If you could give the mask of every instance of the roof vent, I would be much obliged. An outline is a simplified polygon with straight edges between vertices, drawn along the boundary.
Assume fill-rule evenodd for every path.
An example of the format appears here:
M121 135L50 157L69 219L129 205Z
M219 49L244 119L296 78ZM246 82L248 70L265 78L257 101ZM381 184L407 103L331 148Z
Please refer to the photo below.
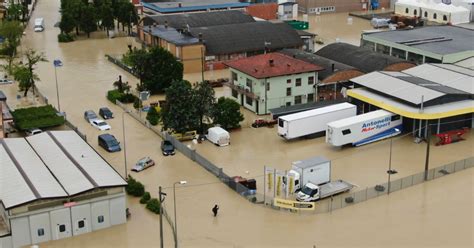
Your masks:
M167 27L168 29L168 21L165 21L164 25L166 29Z
M202 33L199 33L198 36L199 42L202 42L203 41L203 37Z
M258 69L256 68L253 69L255 70L253 71L258 72Z
M291 67L291 64L289 63L287 63L287 67Z
M269 59L269 64L272 68L274 65L274 60L273 59Z
M157 22L154 22L153 25L153 27L156 27L157 26Z
M178 3L178 7L181 8L182 7L182 3Z

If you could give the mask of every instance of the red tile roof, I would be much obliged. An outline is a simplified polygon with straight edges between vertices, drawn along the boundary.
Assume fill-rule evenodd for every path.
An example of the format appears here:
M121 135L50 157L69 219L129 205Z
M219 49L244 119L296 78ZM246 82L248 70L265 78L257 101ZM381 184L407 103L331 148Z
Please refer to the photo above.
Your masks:
M254 4L247 7L246 8L246 12L251 16L267 20L272 20L277 19L278 5L277 3L269 3L267 4Z
M295 74L309 72L320 71L324 69L320 66L308 63L304 61L287 56L280 53L269 53L267 54L254 56L242 59L226 62L224 64L228 66L244 73L258 79L263 78L275 77L279 76Z

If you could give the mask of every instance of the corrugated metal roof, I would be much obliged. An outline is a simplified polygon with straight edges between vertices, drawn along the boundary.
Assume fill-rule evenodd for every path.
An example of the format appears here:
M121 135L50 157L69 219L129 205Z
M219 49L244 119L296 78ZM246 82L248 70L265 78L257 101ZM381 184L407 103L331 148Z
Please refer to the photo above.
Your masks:
M23 177L17 169L13 162L10 158L3 145L0 145L0 200L7 209L13 206L28 202L36 199L35 195L26 182Z
M470 57L470 58L465 59L461 61L455 63L455 64L464 68L468 68L469 69L474 70L474 57Z
M166 21L169 26L178 29L199 27L203 27L221 25L240 23L255 22L252 16L243 12L239 10L232 10L228 11L219 11L196 13L179 13L181 14L164 15L146 16L143 20L144 26L153 25L154 21L159 25L164 25Z
M45 167L43 162L38 156L25 139L21 138L12 138L4 140L9 149L28 179L38 193L40 198L66 197L68 195L46 167Z
M98 187L117 186L126 184L122 177L101 157L85 142L73 131L55 131L51 133L61 144L65 149L73 158L95 182Z
M126 186L126 183L115 170L73 131L56 131L39 134L26 138L14 138L0 139L0 200L7 209L36 200L48 198L66 197L100 187Z
M470 75L466 68L457 68L453 66L450 67L445 65L431 64L424 64L403 71L404 73L421 78L457 89L474 95L474 77ZM472 75L472 70L467 69L471 72Z
M401 73L373 72L368 74L367 74L351 79L351 81L371 89L403 100L415 104L421 104L423 95L423 101L429 101L445 95L445 94L440 92L405 81L395 76L404 75Z
M95 188L92 184L81 172L68 158L61 150L47 133L42 133L27 138L30 144L43 160L47 166L64 188L68 194L73 195Z

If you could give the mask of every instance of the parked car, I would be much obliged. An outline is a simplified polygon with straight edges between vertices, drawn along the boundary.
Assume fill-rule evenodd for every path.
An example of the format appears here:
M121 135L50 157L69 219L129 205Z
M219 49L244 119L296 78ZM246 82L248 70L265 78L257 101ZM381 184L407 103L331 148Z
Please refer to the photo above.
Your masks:
M197 133L194 129L193 131L188 131L184 133L179 133L173 132L169 133L178 140L181 141L193 140L194 139L197 137Z
M33 128L35 129L30 129L25 131L25 132L27 136L31 136L42 133L42 130L37 128Z
M95 112L91 110L88 110L84 112L84 119L90 123L92 122L92 120L98 119L98 118Z
M3 84L12 84L13 82L14 81L5 78L1 78L3 79L0 79L0 85Z
M145 169L155 165L155 162L149 157L144 157L140 159L131 170L137 172L141 171Z
M112 127L103 120L99 119L96 119L91 121L91 125L98 129L102 131L106 130L110 130L111 128Z
M102 134L98 136L98 142L99 146L100 146L109 152L116 152L121 151L120 142L118 142L116 138L113 135L109 134Z
M164 156L173 155L175 154L175 148L173 144L169 141L167 140L163 140L161 144L161 149Z
M110 119L113 118L113 113L110 109L106 107L103 107L99 109L99 114L102 118L106 119Z

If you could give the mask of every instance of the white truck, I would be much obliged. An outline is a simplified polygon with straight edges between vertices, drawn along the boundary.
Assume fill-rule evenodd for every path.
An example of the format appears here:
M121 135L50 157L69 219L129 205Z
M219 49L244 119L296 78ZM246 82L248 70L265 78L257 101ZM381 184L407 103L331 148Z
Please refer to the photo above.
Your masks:
M377 110L368 113L332 122L327 124L326 137L326 143L339 147L345 145L350 144L354 146L359 146L363 145L400 134L402 129L402 116L383 110Z
M305 136L316 136L321 133L323 136L328 123L337 120L357 115L356 114L356 106L349 103L341 103L320 108L283 116L278 118L278 134L282 137L288 140Z
M34 31L36 32L40 32L44 31L44 18L36 18L34 22L35 26L34 24Z
M289 171L285 182L288 184L288 189L294 192L298 192L296 196L296 201L315 201L351 190L354 186L351 184L342 180L338 180L331 182L331 162L323 157L314 157L306 160L298 161L292 163L292 170Z

